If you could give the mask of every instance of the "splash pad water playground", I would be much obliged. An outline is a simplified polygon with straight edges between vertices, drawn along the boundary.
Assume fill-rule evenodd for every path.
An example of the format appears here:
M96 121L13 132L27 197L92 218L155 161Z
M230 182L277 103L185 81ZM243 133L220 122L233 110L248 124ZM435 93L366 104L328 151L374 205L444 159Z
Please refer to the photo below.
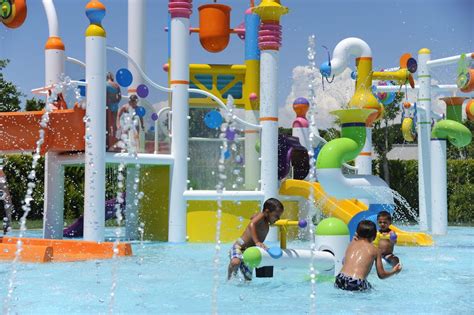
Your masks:
M167 84L160 85L150 79L145 69L143 35L144 24L140 18L130 19L128 27L136 36L129 37L128 52L106 44L107 35L103 25L106 8L102 2L92 0L86 4L86 51L84 63L67 56L59 33L58 19L53 0L42 0L50 29L45 48L45 84L34 92L46 94L51 91L45 112L0 113L0 150L4 153L33 152L35 162L43 154L45 158L44 216L42 233L25 230L31 191L26 197L21 229L5 235L0 246L5 283L9 283L3 302L4 312L123 312L258 312L271 310L290 313L309 311L299 305L285 310L285 302L263 309L233 309L233 303L248 303L255 290L273 290L273 283L283 290L290 285L287 304L302 297L312 313L318 307L326 312L337 311L315 297L335 302L331 281L321 282L321 293L317 289L316 279L333 278L342 267L345 250L359 222L364 219L374 220L380 210L395 212L394 194L382 179L372 175L372 124L383 116L383 105L403 85L418 90L416 132L412 106L407 106L402 132L407 141L418 136L419 154L420 233L412 228L391 227L398 235L398 244L414 247L396 249L406 256L405 265L416 260L410 254L420 253L425 260L442 255L441 249L434 249L432 235L447 235L446 140L462 148L470 143L473 134L462 124L462 99L446 98L447 113L432 126L431 89L470 93L474 90L469 62L474 55L470 53L432 60L429 49L420 49L417 58L404 53L397 68L378 72L372 70L372 52L367 43L358 38L348 38L338 43L328 60L320 68L322 77L329 82L339 74L355 59L355 92L346 108L334 112L341 124L341 137L325 143L314 124L312 112L317 104L300 97L292 104L296 115L292 136L278 135L277 76L282 34L280 20L289 10L279 1L264 0L245 11L245 22L231 29L229 18L230 7L222 4L207 4L199 7L200 28L191 28L192 0L169 1ZM274 252L251 247L244 254L244 261L264 274L250 285L225 283L221 272L227 265L227 248L222 244L235 241L241 234L251 216L261 210L262 202L271 197L285 200L284 218L275 224L265 241L281 249ZM110 54L116 54L128 60L129 66L116 71L117 83L128 91L122 97L125 101L135 94L143 104L152 88L168 93L170 108L154 112L139 106L130 114L128 127L117 140L121 152L107 151L108 116L115 111L105 106L107 97L106 66ZM190 108L208 108L203 124L208 128L218 130L217 146L204 154L216 156L216 189L190 189L191 137L189 131ZM83 239L66 239L64 228L64 167L79 164L85 167ZM18 292L28 281L34 286L41 286L41 280L33 277L33 270L43 270L51 282L68 270L76 270L81 279L77 287L86 290L92 282L98 285L89 295L66 290L59 281L52 296L75 295L85 300L68 305L49 299L36 308L20 303L36 296L34 292ZM240 65L190 64L189 38L198 34L202 48L213 53L224 52L232 34L236 34L245 44L245 63ZM7 27L18 28L26 17L26 1L2 2L2 21ZM457 85L431 85L430 69L452 63L460 65ZM106 201L106 165L118 165L119 187L125 188L112 200ZM51 106L60 93L70 86L83 87L75 105L65 109L56 109ZM169 111L170 153L159 152L158 121ZM64 80L66 60L85 66L85 79ZM147 141L139 127L141 117L154 123L153 139ZM132 16L144 16L146 1L130 1L129 12ZM116 214L119 227L113 230L105 228L106 217ZM454 230L461 235L454 244L466 247L466 230ZM187 298L197 307L185 306L180 301ZM374 85L372 80L393 82L386 85ZM468 119L473 117L472 106L466 106ZM440 241L452 247L452 238ZM296 225L300 230L299 241L295 236ZM243 109L244 115L236 115L237 109ZM345 164L354 160L355 166ZM49 262L43 265L29 263Z

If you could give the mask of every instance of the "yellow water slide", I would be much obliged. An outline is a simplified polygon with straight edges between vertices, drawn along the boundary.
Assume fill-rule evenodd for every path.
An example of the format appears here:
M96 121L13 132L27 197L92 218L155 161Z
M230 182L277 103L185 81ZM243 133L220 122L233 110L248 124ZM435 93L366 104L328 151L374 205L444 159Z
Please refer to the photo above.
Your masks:
M281 184L280 191L280 195L297 196L309 199L311 188L313 189L314 199L317 206L325 216L332 216L343 220L346 224L358 213L368 209L367 205L355 199L338 200L327 195L319 183L312 183L302 180L296 180L288 179ZM391 229L397 233L398 236L397 245L414 246L429 246L433 245L433 241L431 237L425 233L404 231L392 225Z

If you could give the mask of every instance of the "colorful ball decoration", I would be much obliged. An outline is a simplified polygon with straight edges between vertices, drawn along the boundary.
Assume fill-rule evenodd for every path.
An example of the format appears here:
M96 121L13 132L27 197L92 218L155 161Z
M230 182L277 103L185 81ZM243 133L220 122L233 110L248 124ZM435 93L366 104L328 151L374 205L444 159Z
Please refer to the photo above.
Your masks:
M131 72L127 69L125 68L121 68L123 69L119 69L116 74L116 79L118 84L123 87L127 87L131 85L133 80L133 76Z
M236 131L235 130L231 130L229 127L226 131L226 139L230 141L234 141L236 135Z
M144 117L146 113L146 112L145 108L141 106L137 106L135 110L136 115L140 117Z
M144 84L141 84L137 86L137 91L136 89L137 95L141 98L146 98L148 96L149 92L149 91L148 87Z
M158 120L158 114L155 112L153 112L151 116L151 119L154 121Z
M211 129L215 129L219 127L220 127L221 123L222 125L223 119L220 113L216 110L212 110L206 114L204 118L204 122L207 127Z
M383 92L379 92L376 96L382 104L387 105L391 104L395 100L396 94L397 93ZM383 82L379 82L378 86L391 86L393 85L389 82L381 81Z
M470 121L474 121L474 99L470 99L472 100L469 100L466 106L465 112L466 110L467 117Z
M298 224L299 228L305 228L307 225L307 221L304 219L302 219L298 221Z
M305 117L309 109L309 102L306 98L300 97L293 102L293 109L295 112L297 117Z
M81 96L84 97L86 96L86 86L81 85L79 86L78 86L80 93ZM82 82L83 82L87 81L84 79L79 80Z

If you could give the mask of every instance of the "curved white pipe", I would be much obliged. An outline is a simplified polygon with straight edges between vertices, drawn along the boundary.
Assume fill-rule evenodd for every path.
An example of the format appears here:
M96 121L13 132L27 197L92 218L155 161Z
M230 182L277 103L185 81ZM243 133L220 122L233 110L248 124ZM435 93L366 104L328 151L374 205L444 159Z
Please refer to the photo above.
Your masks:
M315 250L312 255L310 249L281 249L282 253L282 256L278 258L272 258L266 250L258 247L262 259L259 265L259 267L267 266L282 267L307 268L309 265L312 258L317 270L320 272L329 272L334 273L335 259L334 255L328 252Z
M55 7L53 1L54 0L43 0L42 2L46 15L48 23L49 35L49 37L59 37L59 26L58 19Z
M330 168L326 169L317 169L317 176L319 181L329 195L338 199L367 199L372 204L393 204L394 202L392 193L386 182L377 176L369 175L344 175L340 168Z
M372 57L371 50L367 43L361 39L353 37L351 37L343 40L338 43L334 49L333 54L331 61L331 74L336 75L342 73L344 69L348 66L348 62L350 57Z
M140 74L144 80L152 86L159 90L167 92L171 92L172 90L171 88L167 88L158 84L153 81L148 77L137 63L125 52L119 48L107 46L108 50L114 51L127 58L133 65ZM218 97L211 93L198 89L191 89L191 88L187 90L191 93L195 93L207 96L214 100L220 107L227 111L231 111L228 108ZM235 115L231 118L243 125L257 129L261 129L261 125L252 124L240 118Z
M86 68L86 64L82 61L78 59L71 57L66 57L66 61L76 64L84 68Z
M434 111L431 111L431 115L434 120L439 121L443 119L445 119L445 114L443 113L438 113Z

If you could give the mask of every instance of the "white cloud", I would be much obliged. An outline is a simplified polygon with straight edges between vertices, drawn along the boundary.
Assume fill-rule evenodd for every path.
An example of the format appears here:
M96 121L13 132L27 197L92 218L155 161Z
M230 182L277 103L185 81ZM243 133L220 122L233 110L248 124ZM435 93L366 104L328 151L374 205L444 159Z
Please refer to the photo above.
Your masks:
M291 127L292 123L296 116L292 108L293 101L299 97L304 97L309 99L309 86L311 78L315 94L316 112L315 122L319 129L326 129L331 127L335 127L334 123L335 117L330 112L341 108L347 104L354 92L355 81L351 79L350 75L352 71L348 68L335 78L332 84L324 82L324 90L322 84L321 75L317 69L316 73L311 73L310 67L302 66L298 66L293 69L293 84L290 93L287 98L286 103L279 111L279 116L280 126L288 128Z

